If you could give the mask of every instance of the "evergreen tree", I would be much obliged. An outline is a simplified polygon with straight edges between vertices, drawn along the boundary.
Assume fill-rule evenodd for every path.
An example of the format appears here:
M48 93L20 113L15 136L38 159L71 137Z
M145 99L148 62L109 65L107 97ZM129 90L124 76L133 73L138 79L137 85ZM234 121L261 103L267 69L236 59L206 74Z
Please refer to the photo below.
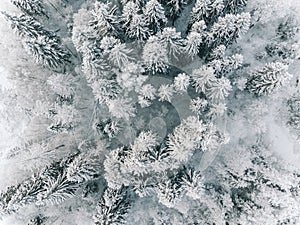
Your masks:
M244 9L247 5L248 0L226 0L224 4L225 5L224 10L225 13L232 14L237 14L244 10Z
M115 34L115 36L118 32L118 27L119 19L117 15L116 16L117 7L111 5L113 4L109 3L95 2L93 11L91 12L92 18L89 24L97 35L100 37L102 37L109 34Z
M19 17L15 16L11 16L4 12L2 13L5 17L11 24L12 29L19 35L22 37L26 38L37 39L40 37L46 37L55 40L59 41L59 39L55 33L50 31L45 30L45 29L38 21L31 17L23 14Z
M292 75L288 73L288 66L280 62L276 62L274 63L270 63L266 64L263 68L259 69L252 73L251 77L248 79L247 86L248 90L258 96L270 94L278 88L282 86L284 83L292 78Z
M124 28L127 28L130 24L132 20L133 17L137 15L140 10L139 6L135 3L131 1L130 1L126 3L127 4L123 7L122 14L122 19L124 23Z
M158 72L162 73L166 72L169 66L168 65L168 56L166 47L160 43L159 39L155 36L151 36L147 41L144 47L143 52L142 58L146 68L153 73L153 74Z
M69 181L74 182L80 183L88 181L95 179L100 176L101 170L101 162L99 158L99 155L96 154L95 149L89 149L89 153L82 153L71 162L66 170L67 172L66 176Z
M158 34L159 39L162 44L167 47L168 52L168 56L177 58L177 55L181 53L183 49L184 42L180 32L176 32L176 29L174 28L164 28L161 33Z
M206 31L205 33L206 27L205 23L202 19L202 21L195 22L192 27L191 31L186 38L184 45L185 52L192 58L193 58L199 54L200 52L200 47L201 47L206 36Z
M129 188L123 186L119 189L115 189L107 188L97 207L97 213L94 217L95 223L97 225L111 225L109 224L121 225L125 223L125 219L126 215L128 212L131 203L129 197Z
M129 63L129 62L134 60L135 59L131 56L130 55L132 54L132 50L126 47L126 46L124 43L120 44L121 43L114 45L114 46L110 51L108 59L110 61L115 65L120 68Z
M168 1L164 4L166 5L167 16L173 20L174 21L179 17L184 7L187 3L187 1L185 0L166 0Z
M250 26L250 18L251 18L249 13L242 13L237 15L229 14L225 15L225 17L219 17L218 21L214 23L212 27L208 36L207 40L211 48L214 48L219 45L222 44L226 46L232 43L239 37L243 34L246 33Z
M165 84L163 84L159 87L158 92L159 101L166 101L171 102L173 96L175 92L174 87L171 85Z
M71 54L62 46L54 40L46 37L42 37L36 40L29 40L24 42L24 46L27 51L31 54L32 54L36 62L48 67L52 69L58 69L62 68L67 64L71 63Z
M128 27L126 27L126 33L129 38L131 38L139 40L146 40L150 35L150 29L149 29L147 21L144 15L134 15Z
M221 14L224 7L223 2L222 0L218 0L214 1L210 0L197 0L192 10L191 17L189 23L189 27L191 27L194 23L202 20L205 21L206 24L210 26L213 22L214 23Z
M144 9L144 13L146 20L146 21L149 25L150 30L155 34L156 33L162 29L167 22L167 18L166 18L164 9L162 5L156 0L151 0L147 2Z
M44 16L48 17L46 13L45 8L41 0L11 0L12 3L17 7L24 13L31 16Z

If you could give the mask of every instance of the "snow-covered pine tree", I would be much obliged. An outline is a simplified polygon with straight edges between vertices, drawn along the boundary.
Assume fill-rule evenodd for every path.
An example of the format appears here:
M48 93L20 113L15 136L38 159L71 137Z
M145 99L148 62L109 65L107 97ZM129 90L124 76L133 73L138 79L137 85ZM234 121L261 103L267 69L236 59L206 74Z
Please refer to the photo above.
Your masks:
M98 134L101 134L110 139L116 136L120 131L122 129L121 124L118 120L113 120L110 118L106 119L99 120L99 119L94 122L93 127Z
M53 203L58 202L64 199L73 195L76 188L75 183L66 180L65 172L64 172L67 166L76 156L76 154L74 154L60 161L54 162L29 178L26 179L22 182L14 186L8 187L6 191L5 191L0 194L0 205L1 207L0 214L7 214L16 211L22 207L30 204L37 203Z
M174 79L174 89L180 93L185 92L186 92L188 87L190 84L190 78L187 74L183 73L181 73L177 75Z
M111 225L109 224L121 225L125 223L126 214L127 214L129 209L131 205L130 196L130 190L128 187L122 186L121 188L117 189L107 188L97 207L97 213L94 217L95 224L98 225Z
M154 34L161 30L165 25L167 23L167 19L165 15L165 11L162 5L156 0L151 0L147 2L144 9L144 15L148 24L149 27L152 32L152 34Z
M12 3L17 7L24 13L31 16L35 17L36 16L46 16L48 19L45 8L42 1L40 0L11 0Z
M117 98L117 96L121 93L121 89L116 80L114 79L99 78L94 82L91 85L92 90L95 98L99 103L103 103Z
M126 47L126 44L122 43L117 43L117 44L113 46L109 53L108 60L114 65L120 68L120 69L125 65L129 63L130 61L134 61L134 58L130 55L132 55L133 50Z
M54 177L52 176L48 176L43 179L43 184L42 191L37 195L38 203L39 204L48 204L53 205L58 204L65 200L66 199L74 196L77 189L78 188L75 182L67 180L67 175L65 171L64 171Z
M247 5L248 0L225 0L224 3L224 12L230 14L236 14L240 13L244 10Z
M139 13L140 9L139 5L131 1L130 1L126 3L127 4L123 7L122 14L122 20L124 24L125 25L123 25L125 29L129 26L131 22L133 17Z
M201 21L195 22L192 26L191 32L188 34L184 42L184 49L188 56L189 56L192 58L193 58L198 55L200 51L200 47L201 47L206 36L206 28L207 28L204 21L202 19Z
M178 54L180 54L183 50L184 42L180 32L176 32L176 29L167 27L168 28L164 28L161 33L158 34L159 39L162 44L165 45L168 51L168 56L170 57L174 57L178 59Z
M219 17L217 22L214 23L209 33L208 34L207 41L210 48L214 48L217 46L221 45L221 44L226 46L233 43L235 40L243 34L247 32L250 26L250 20L251 18L249 13L242 13L237 15L231 14L226 14L225 17Z
M166 101L171 102L172 98L175 93L175 91L173 85L166 84L162 84L159 88L158 90L158 94L157 94L159 98L159 101Z
M221 0L214 0L216 1L210 0L197 0L192 10L189 23L189 28L196 22L198 22L202 20L205 21L206 25L211 26L218 18L222 13L223 7L224 9L223 1Z
M167 17L169 17L173 22L173 26L175 21L178 17L179 17L185 5L187 5L187 0L167 0L165 4L166 6L166 13Z
M116 15L117 7L108 2L107 3L97 2L99 1L95 2L94 7L91 13L92 18L89 22L89 24L92 28L97 36L100 38L106 35L117 35L118 33L119 17Z
M1 13L5 16L5 17L11 24L12 29L19 35L24 38L29 38L36 39L42 36L43 36L47 37L51 39L55 39L60 40L54 32L48 31L36 20L32 17L23 14L19 16L12 16L4 12Z
M215 72L215 70L211 67L205 65L197 69L193 70L191 75L193 82L192 82L197 92L201 93L199 92L205 93L208 87L211 86L212 86L216 79Z
M40 176L38 175L33 175L33 176L21 183L14 186L12 186L8 187L5 191L0 193L0 215L2 216L6 214L9 214L16 211L22 207L29 204L34 203L37 201L37 196L41 191L42 193L43 182Z
M96 149L89 149L89 152L85 153L82 153L73 160L69 165L66 171L68 171L67 172L66 176L69 181L80 183L92 180L98 178L102 171L102 167L101 162L99 155L99 153L97 154L95 150Z
M204 194L205 188L204 183L204 179L200 172L195 170L194 168L190 168L184 167L182 171L180 171L180 179L181 191L185 193L184 194L193 199L201 199L202 195Z
M207 86L205 93L208 98L215 101L224 100L229 94L229 93L232 89L232 87L229 79L225 77L221 77L214 80L211 84Z
M178 181L174 178L176 177L169 177L166 175L164 175L161 182L157 185L156 192L158 199L159 203L160 203L168 207L169 208L173 208L176 203L180 198L181 191L180 188L180 183L175 181Z
M27 51L31 54L32 54L36 62L48 67L51 69L59 69L64 68L67 64L71 63L71 55L68 50L67 50L61 45L54 40L47 37L40 37L39 39L33 40L29 40L24 42L24 46Z
M159 38L155 36L151 36L147 41L144 47L142 56L143 62L144 63L147 70L152 72L153 74L158 73L165 73L169 67L168 62L169 64L168 54L167 50L165 46L161 44Z
M126 27L126 35L130 38L140 40L146 40L150 35L150 29L149 29L147 21L144 15L139 15L137 14L133 16L131 21L128 27Z
M286 82L292 78L292 76L288 71L288 65L286 65L280 62L271 62L273 63L268 63L263 67L253 72L249 78L247 82L247 89L252 93L253 93L258 96L270 94L274 91L280 87Z

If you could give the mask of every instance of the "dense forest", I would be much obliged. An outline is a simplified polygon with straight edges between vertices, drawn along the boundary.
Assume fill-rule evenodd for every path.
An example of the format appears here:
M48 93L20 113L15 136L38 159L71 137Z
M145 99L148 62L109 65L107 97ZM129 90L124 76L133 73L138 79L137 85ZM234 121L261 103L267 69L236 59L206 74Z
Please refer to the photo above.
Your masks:
M0 31L0 225L254 225L300 225L300 89L299 85L300 57L300 2L295 0L66 0L1 0Z

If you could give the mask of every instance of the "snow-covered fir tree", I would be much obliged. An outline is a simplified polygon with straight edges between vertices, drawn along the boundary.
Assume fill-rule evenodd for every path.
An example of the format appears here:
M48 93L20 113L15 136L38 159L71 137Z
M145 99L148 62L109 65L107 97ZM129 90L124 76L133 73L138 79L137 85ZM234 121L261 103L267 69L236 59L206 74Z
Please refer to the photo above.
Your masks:
M255 71L251 75L247 83L247 87L249 91L259 96L262 95L266 95L272 93L272 92L280 87L286 82L292 78L292 76L288 71L288 65L286 65L280 62L276 62L274 63L269 63L267 64L263 67L262 68Z
M165 15L165 11L162 5L156 0L151 0L147 2L144 9L144 13L146 20L146 21L149 25L149 27L153 34L159 31L164 27L167 22L167 19Z
M48 17L46 13L45 6L44 8L44 3L40 0L11 0L12 3L22 11L22 12L31 16L44 16Z
M299 50L299 10L296 0L194 0L116 0L112 1L28 0L1 1L0 7L3 12L0 21L0 147L0 224L66 224L70 225L95 224L129 224L133 225L164 224L184 225L201 224L299 224L299 183L298 152L300 123L298 66Z

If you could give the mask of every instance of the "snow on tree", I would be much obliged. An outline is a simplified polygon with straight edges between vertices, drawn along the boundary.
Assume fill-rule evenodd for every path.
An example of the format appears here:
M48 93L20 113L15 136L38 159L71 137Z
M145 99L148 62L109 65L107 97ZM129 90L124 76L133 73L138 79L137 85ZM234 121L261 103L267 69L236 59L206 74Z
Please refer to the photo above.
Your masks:
M187 54L192 58L199 54L201 45L202 45L206 35L205 30L206 30L206 26L204 21L198 21L193 24L191 31L186 38L184 44L184 48Z
M104 79L99 79L91 84L92 89L95 97L99 102L99 103L103 103L113 99L116 99L119 94L121 93L121 89L120 87L116 81L112 79L108 79L102 78Z
M150 71L154 74L157 73L165 73L167 70L169 66L168 65L169 62L168 57L166 46L162 45L159 40L157 36L151 36L147 41L144 47L142 56L143 62L145 65L146 69Z
M185 0L167 0L166 5L167 16L173 20L173 21L180 16L181 13L184 7L187 3L187 1Z
M225 5L224 10L225 13L232 14L237 14L244 10L244 9L247 5L248 0L226 0L224 4Z
M52 69L58 69L63 67L71 62L70 57L71 59L71 54L62 46L55 41L46 37L42 37L36 40L29 40L24 42L24 46L27 51L31 54L32 54L36 62L46 66Z
M78 120L79 120L78 116L79 112L75 109L73 105L65 105L65 104L61 106L57 105L55 106L54 112L51 118L53 122L48 128L48 130L57 133L63 132L67 133L74 129L78 124Z
M98 178L102 170L101 168L102 168L101 162L98 153L96 153L95 149L91 149L90 152L86 153L82 153L73 160L69 165L66 171L68 171L67 172L66 176L69 181L80 183L92 180Z
M107 188L105 191L103 196L98 204L97 209L97 213L94 217L95 224L98 225L105 225L112 224L121 225L125 223L126 214L127 214L131 204L129 193L129 188L123 186L119 189L115 189Z
M109 99L107 102L107 104L109 111L113 117L115 117L118 119L123 119L128 120L136 115L135 112L135 108L133 104L129 98L117 98L115 99Z
M270 94L280 87L292 78L292 76L288 71L288 65L286 65L280 62L275 62L273 63L268 63L263 67L253 72L248 80L247 85L247 89L251 92L258 96Z
M24 13L31 16L46 16L48 19L45 8L42 1L40 0L11 0L12 3L17 7Z
M127 90L130 91L134 91L138 92L144 83L148 78L147 76L143 75L142 75L145 71L145 69L140 64L136 63L127 63L129 64L123 66L122 71L118 74L116 79L118 83L122 88Z
M218 46L213 49L212 50L209 55L207 59L210 61L223 59L225 55L226 47L225 45L220 45Z
M99 38L109 34L113 35L118 33L118 27L119 19L117 15L116 16L117 7L112 5L113 4L109 3L95 2L94 7L91 13L92 17L92 18L89 22L89 24L97 35L99 36Z
M156 89L150 84L146 84L142 86L138 92L140 95L138 97L138 101L142 108L143 107L147 107L151 105L151 101L152 101L156 98L155 93L156 95Z
M120 68L122 68L124 65L129 63L129 62L134 60L135 59L131 56L130 55L132 54L132 50L126 47L127 46L123 43L121 44L116 44L111 50L108 58L112 63Z
M31 17L23 14L18 17L19 16L12 16L4 12L1 13L5 16L5 17L11 24L12 29L19 35L22 37L27 38L32 38L37 39L41 36L44 36L53 39L58 39L57 35L53 32L45 30L45 28L38 21Z
M176 199L177 201L179 197L180 198L180 187L174 180L174 179L168 177L164 177L162 181L162 182L159 183L157 189L156 187L156 192L158 197L158 201L162 204L170 208L174 207L175 203L176 205Z
M184 168L183 174L180 180L181 180L181 188L185 193L188 196L193 199L201 199L202 196L205 189L204 188L204 179L199 171L196 171L192 168Z
M42 192L38 194L37 198L38 200L38 204L43 204L43 203L52 205L61 203L63 201L67 198L73 197L77 188L75 184L71 181L68 180L65 172L61 174L60 174L56 177L52 177L50 176L46 178L45 178Z
M78 154L71 154L67 157L62 159L62 160L51 163L50 165L45 167L39 172L35 174L31 177L26 179L22 182L14 186L8 187L6 191L0 193L0 211L2 215L16 211L23 207L27 205L34 204L40 205L43 204L57 204L68 198L72 197L77 189L78 188L77 184L67 179L66 169Z
M189 23L191 27L195 22L198 22L202 20L204 20L205 21L207 25L209 25L217 20L217 19L221 14L224 7L223 1L221 0L211 1L213 0L197 0L192 10Z
M127 4L123 7L122 14L122 19L124 23L124 25L123 25L125 28L129 26L134 16L137 15L140 10L139 6L135 3L131 1L130 1L126 3Z
M181 124L174 129L173 133L168 136L167 143L168 149L171 151L170 154L178 163L182 162L186 162L193 154L196 149L201 149L205 151L210 149L211 147L215 147L213 142L210 141L218 138L217 132L218 133L213 125L207 125L202 122L195 117L191 116L181 122ZM222 143L222 141L219 142Z
M29 204L33 203L37 201L37 194L42 191L41 190L42 184L42 180L37 176L32 176L32 177L22 183L15 186L8 187L5 191L0 193L0 215L2 215L9 214L16 211L20 208L28 204Z
M166 101L171 102L173 96L175 92L174 87L171 85L166 84L162 84L159 88L158 90L158 94L157 94L159 98L159 101Z
M74 77L70 74L53 74L47 79L47 83L55 93L62 97L66 99L70 99L74 96L76 87L75 84L75 77Z
M167 27L168 28L164 28L161 33L158 34L159 39L162 44L167 47L169 57L174 57L178 59L177 55L181 53L183 49L184 42L180 32L176 32L176 29Z
M222 103L214 103L210 104L209 109L208 115L206 116L213 116L211 117L217 116L221 116L225 113L227 109L226 104L221 102Z
M189 107L192 111L199 115L201 115L207 108L208 104L207 100L197 97L197 98L191 100Z
M190 78L187 74L183 73L181 73L177 75L174 79L174 88L176 91L183 92L187 91L187 89L190 83Z
M134 15L129 25L129 26L126 27L126 33L129 38L140 40L146 40L150 35L150 30L148 26L148 24L144 15Z
M230 80L224 77L222 77L214 80L207 88L205 93L208 98L214 100L224 100L229 94L229 93L232 89L232 87L230 83Z
M151 0L147 2L143 11L146 19L146 21L149 25L150 30L155 34L163 28L167 22L167 19L165 15L165 11L162 5L156 0Z
M120 131L122 129L121 124L118 120L113 120L109 118L108 119L98 120L95 121L93 127L96 131L98 134L102 134L110 139L116 136Z
M146 4L147 0L121 0L121 2L125 8L125 5L129 3L130 2L132 2L138 5L139 6L144 6Z
M247 32L250 26L250 20L251 18L249 13L243 13L235 15L231 14L226 14L225 17L219 17L218 21L214 23L208 35L207 41L209 42L210 47L214 48L215 47L221 44L227 46L227 45L232 43L239 37L243 34Z
M213 85L212 84L216 81L215 71L212 67L204 66L203 66L198 69L193 70L191 76L193 80L193 85L195 88L197 92L201 92L205 93L208 87Z

